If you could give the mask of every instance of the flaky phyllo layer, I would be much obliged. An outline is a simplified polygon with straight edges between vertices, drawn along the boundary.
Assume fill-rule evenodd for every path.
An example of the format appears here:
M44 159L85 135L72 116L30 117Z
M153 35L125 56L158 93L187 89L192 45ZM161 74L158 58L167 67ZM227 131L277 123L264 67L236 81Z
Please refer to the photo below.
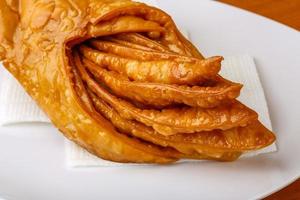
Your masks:
M170 163L182 158L224 160L235 160L245 151L257 150L273 143L275 136L259 122L257 113L236 100L242 87L240 83L234 83L218 75L223 57L219 56L204 58L194 46L179 32L171 18L161 10L143 4L125 0L91 0L87 1L77 0L18 0L4 1L0 1L0 54L5 67L11 72L24 88L49 117L54 125L68 138L94 154L104 159L121 162L154 163Z

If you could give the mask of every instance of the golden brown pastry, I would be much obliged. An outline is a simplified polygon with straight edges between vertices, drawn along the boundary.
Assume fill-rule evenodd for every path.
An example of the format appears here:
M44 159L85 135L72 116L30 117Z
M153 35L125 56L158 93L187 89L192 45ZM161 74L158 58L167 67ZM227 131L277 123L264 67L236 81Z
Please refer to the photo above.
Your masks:
M217 129L222 129L224 130L239 126L244 126L256 120L257 120L257 114L253 111L237 101L232 101L231 103L218 106L214 108L208 109L197 107L191 107L181 106L177 108L154 110L156 109L140 109L137 107L124 100L119 99L108 92L95 81L91 77L84 68L78 54L75 57L75 63L83 80L86 82L88 87L100 98L104 100L112 106L124 119L135 120L141 122L148 126L152 127L163 135L172 135L178 133L193 133L197 131L207 131Z
M129 59L101 52L82 45L80 47L80 51L86 58L91 60L99 65L107 66L109 70L115 71L122 75L126 76L132 80L144 82L149 82L171 84L182 84L180 85L189 84L199 84L216 76L220 69L222 57L215 57L207 59L197 60L190 62L181 61L177 62L173 61L169 59L164 59L152 61L140 61L136 59Z
M170 163L182 158L227 161L236 160L243 152L260 149L274 142L276 136L259 122L257 113L236 100L240 92L241 84L232 82L218 75L223 57L218 56L206 58L179 32L171 18L161 10L141 3L124 0L12 0L10 1L0 1L0 58L8 69L51 120L54 125L68 138L92 153L104 159L120 162L151 163Z
M193 86L193 87L182 85L181 86L165 84L141 82L137 81L131 81L126 77L119 74L113 71L109 71L94 63L86 59L82 59L84 64L93 74L98 81L102 82L113 91L117 95L146 105L150 105L158 107L165 106L169 106L175 104L184 104L195 107L198 106L204 108L209 108L214 107L223 103L229 102L239 96L240 90L242 86L239 84L231 82L219 76L217 76L211 81L210 86Z

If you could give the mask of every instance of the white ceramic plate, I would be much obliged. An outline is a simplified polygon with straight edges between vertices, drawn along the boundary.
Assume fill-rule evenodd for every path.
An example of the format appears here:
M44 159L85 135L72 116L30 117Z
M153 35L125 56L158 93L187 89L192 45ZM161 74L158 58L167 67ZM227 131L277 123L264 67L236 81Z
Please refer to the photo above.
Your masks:
M162 8L173 16L176 22L188 29L194 42L205 55L234 55L248 53L255 58L269 104L270 112L274 130L277 134L279 151L278 153L264 155L231 163L205 162L198 164L189 163L166 166L149 166L101 168L66 169L64 161L64 150L63 137L52 127L40 124L35 126L21 125L17 127L0 127L0 196L7 199L133 199L190 199L254 199L263 197L283 187L299 177L300 173L300 77L300 35L297 31L262 17L213 1L185 0L178 1L170 0L160 0L159 2Z

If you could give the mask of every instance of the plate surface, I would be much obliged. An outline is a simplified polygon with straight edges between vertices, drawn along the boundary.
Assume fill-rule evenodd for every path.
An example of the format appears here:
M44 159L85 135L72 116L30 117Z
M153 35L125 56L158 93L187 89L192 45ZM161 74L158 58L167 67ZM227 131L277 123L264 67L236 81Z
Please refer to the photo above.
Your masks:
M277 137L279 152L245 159L230 163L207 162L178 164L167 166L139 166L103 168L66 169L64 161L64 144L63 136L53 127L43 124L0 127L0 198L11 199L143 199L190 199L256 199L267 195L283 187L300 176L300 105L299 101L300 97L300 36L299 32L260 16L213 1L185 0L178 1L170 0L159 0L160 6L171 15L178 24L189 30L192 40L205 56L220 55L235 55L247 53L254 57L257 65L267 98L273 127Z

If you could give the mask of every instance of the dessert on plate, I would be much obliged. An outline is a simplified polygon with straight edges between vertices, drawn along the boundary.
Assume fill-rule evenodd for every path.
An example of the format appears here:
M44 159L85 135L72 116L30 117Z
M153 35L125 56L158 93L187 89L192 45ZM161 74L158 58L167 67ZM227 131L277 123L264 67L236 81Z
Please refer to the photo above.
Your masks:
M274 134L259 122L257 113L237 100L243 84L232 82L219 75L223 58L219 56L206 58L182 35L169 15L159 9L144 4L126 0L50 0L44 1L22 0L0 1L0 57L5 67L21 84L27 92L47 115L55 126L69 139L101 158L118 162L153 163L171 163L183 158L192 159L205 159L223 161L233 161L245 152L261 149L273 143L275 139Z

